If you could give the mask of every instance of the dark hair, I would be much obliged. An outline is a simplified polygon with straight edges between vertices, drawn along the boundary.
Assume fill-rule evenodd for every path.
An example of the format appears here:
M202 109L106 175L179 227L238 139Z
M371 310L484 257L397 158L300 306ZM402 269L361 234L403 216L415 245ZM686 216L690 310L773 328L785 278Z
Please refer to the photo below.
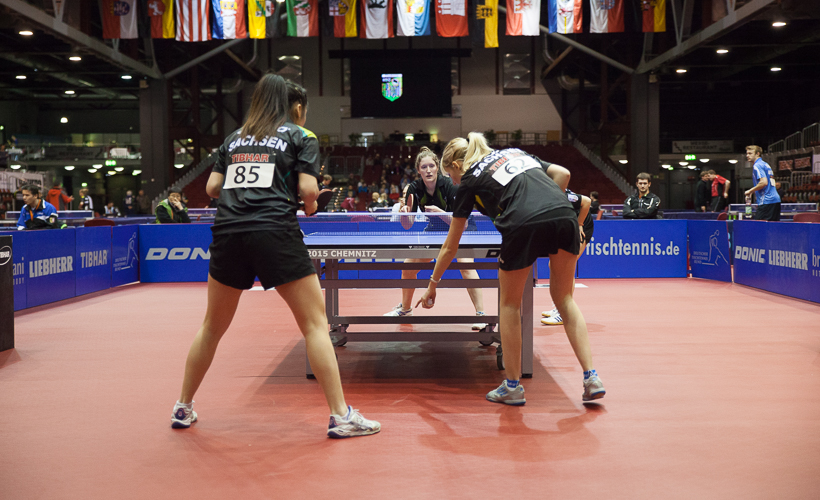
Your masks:
M645 180L650 182L651 184L651 176L650 174L645 172L642 172L638 174L636 178L638 180Z
M32 184L26 184L28 185L23 185L20 189L21 193L24 190L29 190L32 195L39 196L41 191L40 187L36 185Z
M304 111L307 107L308 103L306 88L296 83L289 80L286 82L288 99L288 105L290 120L295 123L300 117L294 114L296 105L301 104Z
M182 195L181 194L182 192L180 188L173 187L169 189L168 192L169 195L174 193Z
M597 191L594 191L590 192L590 197L593 197L597 199L599 197L599 193Z
M240 132L244 136L251 136L258 139L275 134L277 129L284 124L288 117L287 103L288 93L285 81L281 76L269 73L264 75L257 84L254 91L248 117Z

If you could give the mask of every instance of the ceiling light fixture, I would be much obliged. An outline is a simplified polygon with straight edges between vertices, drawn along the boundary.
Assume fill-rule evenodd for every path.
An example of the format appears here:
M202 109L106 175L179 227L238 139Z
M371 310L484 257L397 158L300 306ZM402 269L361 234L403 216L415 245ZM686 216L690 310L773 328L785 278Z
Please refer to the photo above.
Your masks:
M701 158L699 161L703 163L708 163L709 161L709 159L707 158Z
M738 160L734 159L731 159L727 161L731 164L735 164L738 163Z
M773 72L778 72L782 70L782 68L780 67L773 67L769 70Z
M683 74L687 72L687 70L683 68L678 68L677 70L676 68L676 73Z
M121 75L121 79L126 80L131 80L133 76L125 74L127 75Z
M143 172L140 170L134 170L132 173L133 176L137 176L141 174Z
M688 165L688 161L682 161L677 163L679 163L679 165L684 166Z
M667 164L663 164L662 167L662 168L669 169L671 168L671 165Z
M107 172L107 175L115 175L117 172L113 170Z
M628 160L626 159L623 159L619 160L619 163L623 164L627 164L628 162Z
M695 165L691 165L687 166L688 169L693 170L697 168Z
M22 36L31 36L34 34L32 30L27 29L23 29L19 31L18 34Z
M13 164L15 165L10 165L10 168L14 170L20 169L21 167L21 165L17 164Z
M66 117L61 117L60 122L64 124L68 123L68 118Z
M94 164L93 163L92 168L96 169L100 169L104 166L101 164Z
M93 174L97 172L97 169L95 168L91 168L87 170L89 171L88 172Z
M78 55L72 55L67 58L71 61L77 62L82 60L82 57Z
M73 90L66 90L64 93L67 95L74 95L75 93L75 91Z
M718 54L725 54L729 52L729 50L724 48L720 48L722 49L717 49L716 52Z
M776 21L772 23L772 26L776 28L787 26L786 25L787 23L783 21ZM22 35L22 32L21 33Z
M17 74L16 79L21 80L25 80L27 78L26 75L18 75Z
M180 169L184 168L185 165L183 164L174 164L174 167L178 169Z
M122 172L124 169L124 167L119 166L114 168L114 170L117 172Z
M65 170L70 171L74 170L75 168L75 166L64 166Z

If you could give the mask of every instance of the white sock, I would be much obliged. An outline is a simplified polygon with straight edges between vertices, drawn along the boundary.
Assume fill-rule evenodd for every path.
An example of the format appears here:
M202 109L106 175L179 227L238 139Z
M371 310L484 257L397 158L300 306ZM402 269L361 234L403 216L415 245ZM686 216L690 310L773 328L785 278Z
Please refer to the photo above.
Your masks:
M192 400L191 403L185 404L178 401L177 401L175 405L175 408L178 408L183 407L189 410L191 410L194 402Z

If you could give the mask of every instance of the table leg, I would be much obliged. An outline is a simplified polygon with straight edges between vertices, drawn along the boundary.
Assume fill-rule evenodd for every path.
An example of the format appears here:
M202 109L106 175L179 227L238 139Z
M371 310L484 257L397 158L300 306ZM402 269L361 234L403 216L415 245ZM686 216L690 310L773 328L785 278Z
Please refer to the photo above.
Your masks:
M524 293L522 299L522 323L521 327L522 341L522 348L521 352L522 358L522 378L531 378L533 374L533 353L534 349L533 342L533 317L534 277L532 270L529 279L529 285L524 287Z

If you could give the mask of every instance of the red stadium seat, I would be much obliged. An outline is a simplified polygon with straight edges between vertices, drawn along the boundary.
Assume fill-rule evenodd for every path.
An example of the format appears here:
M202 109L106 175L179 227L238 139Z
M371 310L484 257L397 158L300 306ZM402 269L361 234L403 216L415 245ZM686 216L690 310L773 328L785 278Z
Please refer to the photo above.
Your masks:
M717 220L726 220L728 219L728 215L727 212L722 212L718 215Z
M96 218L94 219L89 219L84 222L84 227L110 226L116 226L113 220L106 218Z
M796 213L793 218L794 222L820 223L820 213L816 212L806 212L804 213Z

